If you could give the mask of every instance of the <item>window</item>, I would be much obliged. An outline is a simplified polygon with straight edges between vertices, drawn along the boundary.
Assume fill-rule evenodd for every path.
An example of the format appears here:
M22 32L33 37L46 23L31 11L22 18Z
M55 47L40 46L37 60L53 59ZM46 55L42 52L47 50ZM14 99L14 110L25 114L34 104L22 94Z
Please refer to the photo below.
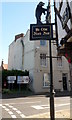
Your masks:
M46 40L40 40L40 45L42 46L46 46Z
M50 73L44 73L43 80L43 86L46 87L50 87Z
M61 58L57 58L57 62L58 66L62 66L62 56Z
M46 54L40 54L40 64L41 66L45 66L46 68L47 65Z

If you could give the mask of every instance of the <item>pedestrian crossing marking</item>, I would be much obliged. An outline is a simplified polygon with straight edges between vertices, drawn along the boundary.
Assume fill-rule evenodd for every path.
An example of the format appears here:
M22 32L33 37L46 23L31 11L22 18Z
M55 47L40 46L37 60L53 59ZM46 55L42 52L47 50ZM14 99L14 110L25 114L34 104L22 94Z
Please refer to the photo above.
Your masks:
M0 107L1 105L3 109L4 107L4 110L8 112L9 115L10 113L11 118L17 118L17 116L10 110L14 110L17 114L19 114L21 118L25 118L25 116L26 115L22 114L22 112L18 110L18 109L13 106L8 104L3 104L5 105L0 104ZM11 109L6 108L9 107Z
M14 113L11 111L7 112L11 115Z
M37 106L31 106L34 108L38 110L43 109L45 109L39 105L35 105Z
M24 118L25 118L25 115L24 114L20 114L21 117Z
M18 109L16 108L11 108L16 111Z
M21 111L17 110L16 112L19 114L21 114Z
M7 108L4 109L7 111L9 111L9 109Z
M15 115L11 115L12 118L17 118Z

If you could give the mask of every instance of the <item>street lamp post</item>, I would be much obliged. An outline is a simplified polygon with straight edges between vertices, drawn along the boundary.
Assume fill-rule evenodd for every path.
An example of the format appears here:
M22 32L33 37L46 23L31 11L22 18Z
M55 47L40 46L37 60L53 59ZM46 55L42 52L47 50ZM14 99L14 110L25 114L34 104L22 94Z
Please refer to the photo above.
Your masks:
M49 40L49 48L50 60L50 116L51 120L55 120L54 111L54 95L53 82L53 78L52 65L52 58L51 45L51 40Z
M51 44L51 40L56 40L56 38L54 38L53 33L53 25L55 25L55 23L51 23L51 17L50 12L51 14L50 7L50 0L48 0L48 4L47 9L43 8L43 7L45 3L41 2L40 1L36 8L35 14L37 22L37 24L31 24L30 27L30 40L49 40L49 50L50 64L50 116L51 120L55 120L54 111L54 94L53 83L53 79L52 64L52 57ZM43 24L41 20L41 16L43 12L45 15L45 11L47 11L46 18L46 24Z
M49 40L49 49L50 63L50 116L51 120L55 120L54 111L54 95L53 82L53 76L52 63L52 57L51 44L51 40ZM50 0L48 0L47 14L46 19L46 24L51 23L51 15L50 4Z

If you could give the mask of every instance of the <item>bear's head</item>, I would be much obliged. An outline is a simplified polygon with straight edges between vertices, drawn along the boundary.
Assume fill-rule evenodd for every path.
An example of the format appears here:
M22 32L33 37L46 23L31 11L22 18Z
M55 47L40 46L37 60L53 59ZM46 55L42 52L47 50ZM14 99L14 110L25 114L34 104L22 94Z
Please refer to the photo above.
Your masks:
M41 2L39 2L39 6L44 6L45 3Z

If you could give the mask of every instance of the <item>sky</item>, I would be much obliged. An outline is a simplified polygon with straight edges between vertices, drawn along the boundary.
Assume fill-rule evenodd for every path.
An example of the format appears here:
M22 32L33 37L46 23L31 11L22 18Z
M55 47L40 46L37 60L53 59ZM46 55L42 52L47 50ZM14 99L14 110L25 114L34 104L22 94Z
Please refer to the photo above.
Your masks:
M23 1L9 1L11 2L7 1L4 1L0 2L0 26L1 26L0 29L0 65L3 58L4 63L6 64L8 63L8 59L9 45L14 41L15 37L15 35L22 33L26 34L27 30L30 29L30 24L36 24L35 11L36 7L39 2L39 0L29 1L21 0ZM48 0L40 0L44 2L45 2L45 6L43 7L46 7L48 3L47 4Z

